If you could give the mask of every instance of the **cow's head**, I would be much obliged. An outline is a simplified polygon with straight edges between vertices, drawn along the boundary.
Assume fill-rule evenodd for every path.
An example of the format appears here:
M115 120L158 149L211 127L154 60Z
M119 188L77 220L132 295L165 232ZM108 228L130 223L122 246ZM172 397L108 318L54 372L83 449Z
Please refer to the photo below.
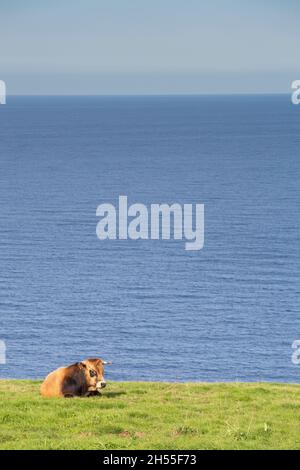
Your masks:
M104 377L104 366L112 364L101 359L88 359L82 362L86 369L87 384L88 383L90 388L94 387L93 388L98 391L106 387L106 381Z

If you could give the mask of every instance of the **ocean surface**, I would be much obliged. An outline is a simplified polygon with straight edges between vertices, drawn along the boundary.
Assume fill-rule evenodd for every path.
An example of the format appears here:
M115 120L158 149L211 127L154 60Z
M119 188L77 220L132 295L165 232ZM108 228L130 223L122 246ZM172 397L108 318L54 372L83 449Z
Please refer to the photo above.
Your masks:
M289 96L231 96L191 97L9 97L6 106L0 106L0 339L7 344L7 365L0 365L0 378L41 378L54 368L92 356L100 356L115 363L107 371L107 380L202 381L253 381L300 382L300 367L292 364L292 343L300 337L300 107L292 106ZM105 201L117 205L119 195L127 195L130 203L205 203L205 248L200 252L186 252L182 241L99 241L96 235L96 207Z

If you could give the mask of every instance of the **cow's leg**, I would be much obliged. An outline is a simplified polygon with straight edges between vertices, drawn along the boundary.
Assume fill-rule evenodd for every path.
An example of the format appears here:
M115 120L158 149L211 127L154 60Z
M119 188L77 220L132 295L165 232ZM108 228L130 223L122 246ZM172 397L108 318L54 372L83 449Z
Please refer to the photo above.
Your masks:
M101 393L98 391L90 391L92 392L87 392L89 393L85 396L90 397L94 397L101 396Z
M65 398L73 398L76 396L80 396L80 388L79 388L76 380L72 377L66 377L64 380L62 387L62 393Z

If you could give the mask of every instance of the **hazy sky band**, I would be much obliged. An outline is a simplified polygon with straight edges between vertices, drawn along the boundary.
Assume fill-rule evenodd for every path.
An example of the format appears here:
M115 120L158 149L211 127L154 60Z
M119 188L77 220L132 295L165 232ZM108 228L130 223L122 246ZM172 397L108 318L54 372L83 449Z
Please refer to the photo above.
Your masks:
M1 0L0 50L0 78L6 80L9 93L25 94L30 93L69 94L200 93L289 92L291 80L300 79L300 66L296 48L300 41L299 19L300 9L296 0L281 1L277 0L211 0L207 2L199 0L112 0L51 0Z

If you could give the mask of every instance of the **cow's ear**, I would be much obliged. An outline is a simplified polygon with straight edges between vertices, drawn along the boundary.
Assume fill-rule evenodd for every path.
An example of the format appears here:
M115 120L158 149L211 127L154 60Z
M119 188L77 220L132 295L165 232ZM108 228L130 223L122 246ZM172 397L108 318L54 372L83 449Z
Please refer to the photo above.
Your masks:
M86 369L86 364L82 363L84 362L81 362L77 363L77 365L81 370Z

